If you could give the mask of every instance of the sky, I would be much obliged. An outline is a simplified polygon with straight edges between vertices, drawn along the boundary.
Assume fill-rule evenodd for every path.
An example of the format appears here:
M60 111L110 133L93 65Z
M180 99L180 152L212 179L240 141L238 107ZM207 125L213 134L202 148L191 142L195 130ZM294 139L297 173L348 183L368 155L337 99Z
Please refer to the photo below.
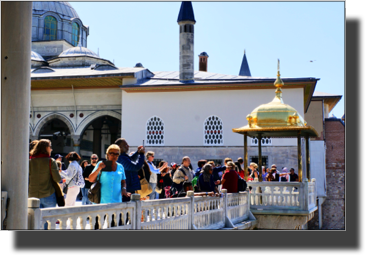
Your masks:
M343 96L331 113L340 118L345 112L344 105L344 35L345 11L344 2L192 2L196 22L194 33L194 69L198 71L198 55L204 51L208 53L208 71L221 74L238 75L245 50L252 77L276 77L277 59L281 61L281 77L312 77L319 78L315 91ZM179 71L179 28L177 20L181 2L70 2L84 24L90 27L87 47L104 58L115 62L116 67L134 67L136 63L140 63L151 71Z

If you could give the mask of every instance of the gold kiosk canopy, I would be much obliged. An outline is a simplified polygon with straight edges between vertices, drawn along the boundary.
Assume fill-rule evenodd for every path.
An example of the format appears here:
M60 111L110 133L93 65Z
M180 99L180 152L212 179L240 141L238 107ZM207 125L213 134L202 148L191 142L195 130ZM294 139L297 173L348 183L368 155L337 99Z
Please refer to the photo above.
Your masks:
M307 122L299 114L296 109L284 103L282 99L282 92L281 88L284 84L280 77L280 62L278 59L278 69L277 78L273 85L277 88L274 99L269 103L260 105L256 108L246 117L248 124L240 128L235 128L231 131L244 135L244 160L245 180L247 180L248 174L247 165L248 161L247 146L247 136L258 138L259 166L261 170L262 165L261 146L261 141L262 137L297 137L298 165L299 181L302 182L302 170L301 137L305 137L306 143L306 170L307 178L310 179L310 162L309 137L318 137L318 134L312 126L307 126ZM260 170L259 177L259 181L262 182L262 174Z
M248 124L240 128L236 128L232 129L233 132L241 134L246 134L251 137L258 137L260 133L262 137L268 136L269 137L297 137L299 133L302 136L316 137L319 135L312 126L308 126L305 120L299 114L296 109L287 104L284 103L282 99L282 92L281 88L284 84L280 77L279 59L278 62L278 69L277 78L273 85L277 88L274 99L269 103L260 105L256 108L246 117Z

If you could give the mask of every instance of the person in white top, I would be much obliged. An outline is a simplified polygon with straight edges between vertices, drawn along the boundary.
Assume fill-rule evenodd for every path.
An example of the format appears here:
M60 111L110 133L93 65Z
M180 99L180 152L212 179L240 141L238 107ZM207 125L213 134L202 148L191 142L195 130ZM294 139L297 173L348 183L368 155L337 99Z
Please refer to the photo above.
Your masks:
M70 152L66 157L70 164L67 169L60 172L60 175L66 179L67 191L65 202L65 206L74 206L77 196L79 193L81 188L85 187L85 182L83 178L83 172L81 167L78 162L82 159L76 152Z

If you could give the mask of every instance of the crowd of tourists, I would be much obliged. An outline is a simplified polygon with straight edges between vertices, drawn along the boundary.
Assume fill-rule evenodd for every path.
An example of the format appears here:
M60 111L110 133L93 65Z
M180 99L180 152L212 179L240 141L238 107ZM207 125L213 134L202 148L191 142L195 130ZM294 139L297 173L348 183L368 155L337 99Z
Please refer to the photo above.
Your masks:
M125 138L120 138L106 149L106 160L100 161L96 154L91 155L90 160L82 160L80 155L76 152L70 152L64 157L69 164L66 168L62 155L57 154L52 158L52 145L50 140L44 139L32 141L30 145L29 176L29 185L28 196L40 199L40 208L60 206L74 206L79 193L81 192L83 205L98 203L102 204L127 202L131 200L131 194L139 194L142 200L166 199L186 196L187 191L194 191L194 196L220 196L222 189L226 189L228 194L246 190L247 185L245 180L244 163L242 157L235 161L230 158L225 158L223 165L202 159L197 162L198 167L194 170L191 160L188 156L183 157L181 164L161 160L155 167L155 152L151 151L145 152L144 146L139 146L135 152L129 152L129 146ZM257 163L249 163L247 178L250 182L261 177L263 181L298 181L298 176L292 167L288 173L287 167L283 167L281 173L274 164L269 168L263 166L260 172Z

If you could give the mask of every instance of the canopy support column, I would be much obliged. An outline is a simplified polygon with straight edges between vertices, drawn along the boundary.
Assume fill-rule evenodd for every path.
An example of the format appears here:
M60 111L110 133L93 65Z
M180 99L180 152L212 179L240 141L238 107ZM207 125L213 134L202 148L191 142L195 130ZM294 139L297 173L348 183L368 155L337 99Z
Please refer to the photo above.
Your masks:
M247 166L248 160L247 143L247 133L244 133L244 180L247 181L248 177L248 164Z
M299 182L302 182L303 178L302 173L302 150L301 135L301 131L298 131L297 136L297 140L298 158L298 168Z
M306 172L306 176L309 181L311 180L310 175L310 148L309 150L310 142L308 134L305 138L306 140L306 170L307 168Z
M260 132L258 135L258 155L259 161L258 159L259 164L258 162L259 170L258 168L259 174L259 182L262 182L263 178L262 180L262 171L260 173L260 169L262 170L262 149L261 147L262 135Z

